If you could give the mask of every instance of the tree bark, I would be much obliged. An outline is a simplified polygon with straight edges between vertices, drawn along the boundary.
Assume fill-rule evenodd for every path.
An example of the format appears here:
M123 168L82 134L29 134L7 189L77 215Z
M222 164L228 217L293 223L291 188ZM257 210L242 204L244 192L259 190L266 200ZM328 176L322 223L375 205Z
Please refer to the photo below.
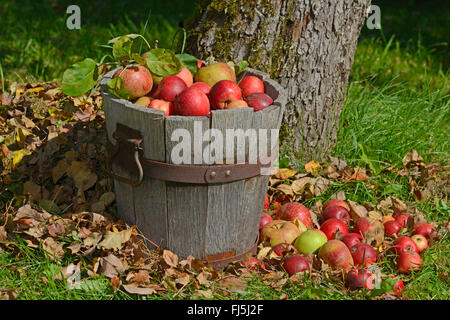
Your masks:
M250 67L266 72L287 89L288 101L280 137L282 143L281 150L292 160L326 160L336 140L339 121L358 38L371 0L200 0L196 13L185 23L188 30L187 45L187 52L209 62L213 58L217 61L234 61L247 60Z

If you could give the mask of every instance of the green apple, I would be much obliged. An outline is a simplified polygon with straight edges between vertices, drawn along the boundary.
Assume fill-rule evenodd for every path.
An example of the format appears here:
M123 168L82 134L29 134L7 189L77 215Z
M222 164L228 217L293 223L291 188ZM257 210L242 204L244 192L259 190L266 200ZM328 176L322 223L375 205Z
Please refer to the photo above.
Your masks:
M294 245L298 250L304 254L309 254L314 253L322 247L327 241L327 237L322 234L320 231L309 230L302 233L295 241Z
M195 76L195 82L203 82L207 84L212 87L218 82L222 80L228 80L236 82L236 78L234 70L226 63L220 62L203 67L198 70Z

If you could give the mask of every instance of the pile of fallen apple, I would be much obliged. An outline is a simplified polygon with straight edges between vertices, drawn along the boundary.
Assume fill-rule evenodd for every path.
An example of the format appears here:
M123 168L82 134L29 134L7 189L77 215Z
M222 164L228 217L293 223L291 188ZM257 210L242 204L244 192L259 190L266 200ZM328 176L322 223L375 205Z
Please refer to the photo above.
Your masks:
M273 104L273 99L265 93L264 82L256 76L246 76L237 83L234 69L228 64L223 62L215 63L206 66L202 61L197 60L197 71L194 75L187 67L183 67L179 73L163 77L154 74L145 66L139 65L122 68L115 73L114 77L120 77L123 81L124 89L130 94L130 99L134 104L164 111L166 116L172 115L189 116L208 116L211 110L251 107L257 112ZM145 60L146 53L142 56Z
M397 236L402 229L407 227L408 214L404 213L383 217L383 223L375 219L363 217L353 222L348 204L341 200L330 200L323 207L320 219L320 228L314 228L311 215L307 207L297 202L284 203L274 214L274 218L264 211L260 223L260 235L262 240L266 242L272 247L270 256L277 258L277 263L291 276L298 272L310 273L311 266L305 256L315 254L334 270L345 270L345 286L351 290L364 287L370 291L374 286L375 277L370 270L370 266L379 263L378 247L385 236L392 237L392 245L387 249L390 254L395 255L398 273L406 274L419 270L422 266L422 260L420 255L428 246L429 241L437 237L436 228L425 222L419 223L406 231L412 236ZM399 279L395 286L397 290L404 290L403 282ZM269 201L266 196L265 209L269 208ZM296 250L285 250L293 246Z

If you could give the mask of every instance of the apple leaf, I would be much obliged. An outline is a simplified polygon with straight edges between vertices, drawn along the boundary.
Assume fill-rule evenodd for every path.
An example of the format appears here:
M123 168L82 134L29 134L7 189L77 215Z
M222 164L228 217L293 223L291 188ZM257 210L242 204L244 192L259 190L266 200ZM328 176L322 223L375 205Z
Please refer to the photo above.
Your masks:
M136 53L133 53L131 57L131 58L139 64L143 66L146 66L147 64L146 60L140 55Z
M119 36L108 41L108 44L114 44L118 42L122 37L128 37L130 39L135 39L139 37L141 37L141 35L139 34L127 34L129 35Z
M175 54L172 50L160 48L157 48L150 50L146 58L147 66L153 75L164 77L171 75L178 74L181 70L183 65L179 58Z
M182 54L178 54L176 55L185 67L194 75L197 71L197 58L194 57L194 56L184 53Z
M114 58L115 58L120 61L125 61L130 60L132 54L131 53L132 46L133 44L133 39L126 35L118 38L118 39L113 45L113 50L112 48Z
M242 71L248 67L249 63L245 60L240 60L242 61L239 61L237 65L235 67L235 72L237 75L241 73Z
M123 78L117 77L109 80L106 84L107 87L111 93L120 98L128 100L132 97L131 96L127 89L124 86Z
M93 59L87 58L82 61L74 64L64 72L62 82L61 91L65 94L69 96L79 96L85 93L92 88L93 88L96 82L94 79L94 75L97 64Z

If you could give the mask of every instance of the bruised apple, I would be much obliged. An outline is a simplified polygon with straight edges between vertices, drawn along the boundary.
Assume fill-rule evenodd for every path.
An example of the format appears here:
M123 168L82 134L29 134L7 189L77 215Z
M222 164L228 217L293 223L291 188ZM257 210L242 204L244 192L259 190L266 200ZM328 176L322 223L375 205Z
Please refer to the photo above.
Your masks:
M342 220L334 218L332 218L327 220L321 225L320 230L325 233L327 237L330 240L335 238L338 231L344 235L348 234L348 230L347 226Z
M319 249L318 256L322 259L329 265L334 269L350 270L354 265L353 259L350 251L347 247L342 241L338 240L329 240Z
M409 216L408 214L398 214L394 216L395 221L396 221L400 224L401 228L405 228L407 225L407 223Z
M413 225L413 230L412 235L416 235L418 234L422 235L428 239L434 238L438 236L437 233L436 229L431 225L425 222L417 224L414 227Z
M261 235L263 240L268 240L271 246L273 247L280 243L286 243L291 244L301 233L297 225L292 222L280 220L273 220L264 226L261 231Z
M355 290L363 287L369 290L371 290L374 286L375 279L373 275L368 270L364 269L351 269L347 274L345 282L346 287L350 289L351 290Z
M236 78L234 70L226 63L221 62L202 67L198 70L195 76L195 82L203 82L207 84L212 87L218 82L222 80L228 80L236 83Z
M144 96L152 90L153 85L153 81L152 76L149 70L146 67L138 65L140 66L134 66L124 69L123 68L117 71L113 77L115 78L118 77L122 78L124 87L130 95L131 99L140 97Z
M176 115L189 116L207 116L210 112L210 105L209 100L207 96L204 92L197 88L191 86L177 95L175 100L174 107L174 112Z
M311 215L307 207L297 202L290 202L286 203L279 208L276 214L276 219L292 221L296 218L306 226L306 227L311 228L312 226L312 220Z

